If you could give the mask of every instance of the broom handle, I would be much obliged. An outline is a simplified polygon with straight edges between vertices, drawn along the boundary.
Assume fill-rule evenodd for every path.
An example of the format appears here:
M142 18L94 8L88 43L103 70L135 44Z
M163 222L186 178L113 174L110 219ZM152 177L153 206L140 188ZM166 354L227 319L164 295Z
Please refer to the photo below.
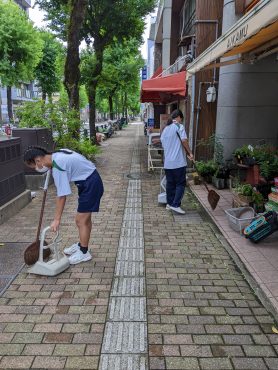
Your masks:
M44 211L46 200L47 191L50 177L51 171L52 170L48 170L47 173L44 186L43 189L44 191L42 203L40 214L39 224L38 226L36 239L37 243L39 240L42 223Z

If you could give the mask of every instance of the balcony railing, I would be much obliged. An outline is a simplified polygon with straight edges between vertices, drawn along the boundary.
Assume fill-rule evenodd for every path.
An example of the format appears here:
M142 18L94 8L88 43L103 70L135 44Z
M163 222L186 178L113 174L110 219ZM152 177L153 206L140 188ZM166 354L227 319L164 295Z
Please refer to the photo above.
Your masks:
M181 57L178 57L176 61L169 67L162 72L162 77L164 77L171 74L180 72L182 68L183 68L185 64L189 62L189 55L185 55Z

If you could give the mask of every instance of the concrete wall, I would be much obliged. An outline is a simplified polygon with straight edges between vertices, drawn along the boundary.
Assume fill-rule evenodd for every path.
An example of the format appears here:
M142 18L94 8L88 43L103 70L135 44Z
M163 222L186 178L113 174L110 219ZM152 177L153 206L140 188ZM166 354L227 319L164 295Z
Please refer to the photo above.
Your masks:
M163 70L167 69L171 64L171 58L170 60L171 52L171 29L172 7L172 0L165 0L164 2L163 17L163 26L162 44L162 48L163 52L162 55L162 66Z
M245 144L255 144L264 139L268 143L278 144L278 138L278 63L276 59L276 55L273 55L253 65L247 65L237 64L220 68L218 99L216 130L216 135L221 141L224 146L224 158L230 158L234 149ZM223 16L223 33L233 24L237 21L234 8L234 2L230 0L225 0Z

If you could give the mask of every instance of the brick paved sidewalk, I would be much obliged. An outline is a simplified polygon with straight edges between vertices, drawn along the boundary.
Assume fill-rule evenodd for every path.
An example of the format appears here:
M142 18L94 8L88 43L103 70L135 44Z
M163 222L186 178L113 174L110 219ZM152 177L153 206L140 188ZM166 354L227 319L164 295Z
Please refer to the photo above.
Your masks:
M92 244L93 260L73 267L53 279L32 276L22 271L0 299L0 368L47 368L128 370L147 369L278 369L278 335L272 334L273 320L247 283L242 274L216 236L211 225L203 216L195 199L189 192L185 198L186 217L174 216L164 208L157 205L158 176L146 173L146 149L142 126L131 125L111 140L98 160L99 168L105 184L105 194L101 212L93 219ZM40 199L38 198L8 222L0 226L0 236L9 242L33 241ZM77 234L74 225L75 198L71 196L67 203L61 231L64 244L68 245L76 241ZM54 193L52 188L47 204L47 223L52 219ZM141 179L135 181L140 170L139 154L141 157ZM136 137L136 132L141 132L140 141ZM124 175L131 173L136 176L128 178Z

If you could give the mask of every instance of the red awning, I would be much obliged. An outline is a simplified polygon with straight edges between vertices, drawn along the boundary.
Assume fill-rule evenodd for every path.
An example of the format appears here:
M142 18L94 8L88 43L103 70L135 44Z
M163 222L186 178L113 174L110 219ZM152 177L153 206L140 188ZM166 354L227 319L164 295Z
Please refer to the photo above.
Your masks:
M177 73L165 76L166 77L158 77L149 79L142 82L141 93L141 103L150 102L160 102L164 101L165 103L165 98L172 96L178 96L185 97L186 93L186 70L181 72Z

